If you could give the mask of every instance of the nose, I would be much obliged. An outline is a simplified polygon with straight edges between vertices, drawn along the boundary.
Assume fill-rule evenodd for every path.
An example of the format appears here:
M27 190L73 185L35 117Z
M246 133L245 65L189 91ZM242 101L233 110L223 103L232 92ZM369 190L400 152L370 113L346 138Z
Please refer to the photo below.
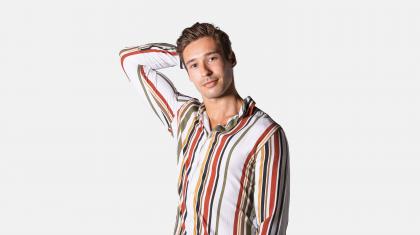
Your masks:
M200 72L203 77L204 77L208 76L212 74L212 72L204 62L202 66L201 65L201 70Z

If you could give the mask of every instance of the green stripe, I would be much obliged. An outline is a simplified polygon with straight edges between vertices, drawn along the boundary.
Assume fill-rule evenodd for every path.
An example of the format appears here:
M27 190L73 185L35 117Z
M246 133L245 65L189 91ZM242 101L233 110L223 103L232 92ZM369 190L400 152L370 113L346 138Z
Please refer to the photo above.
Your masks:
M182 147L183 149L182 142L182 135L181 138L178 138L177 151L177 163L179 162L179 158ZM189 136L191 132L193 132L197 129L193 128L192 127L191 131L186 134L186 136ZM198 117L197 116L193 118L192 123L195 123Z
M194 103L190 103L191 107L185 108L189 110L187 112L182 119L180 117L179 120L183 120L179 123L178 127L178 131L177 136L178 136L184 131L185 127L189 120L192 113L198 110L197 106L193 106Z
M232 148L229 153L227 160L227 162L225 168L224 178L223 185L219 200L217 212L216 222L216 226L215 233L217 235L218 234L218 230L220 215L221 205L225 188L227 179L227 174L229 166L230 159L232 155L232 153L236 146L251 128L258 120L258 119L262 117L263 116L259 116L255 121L255 122L250 125L248 129L244 131L244 132L238 139L232 147Z

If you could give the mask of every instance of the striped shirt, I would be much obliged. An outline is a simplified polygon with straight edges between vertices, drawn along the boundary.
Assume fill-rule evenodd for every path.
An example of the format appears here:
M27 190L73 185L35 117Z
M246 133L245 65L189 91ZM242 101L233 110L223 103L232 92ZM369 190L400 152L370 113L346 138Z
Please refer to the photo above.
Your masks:
M197 99L178 92L172 82L159 70L164 68L181 65L174 45L163 43L151 43L140 46L127 47L120 51L120 60L122 68L130 82L137 91L144 94L147 101L153 111L167 129L177 146L177 165L178 179L177 188L179 199L174 230L174 234L215 234L224 235L233 234L237 235L252 234L285 234L288 222L289 194L289 157L288 144L282 127L256 106L255 102L249 95L245 99L239 113L230 118L225 125L218 125L211 129L209 120L204 104Z

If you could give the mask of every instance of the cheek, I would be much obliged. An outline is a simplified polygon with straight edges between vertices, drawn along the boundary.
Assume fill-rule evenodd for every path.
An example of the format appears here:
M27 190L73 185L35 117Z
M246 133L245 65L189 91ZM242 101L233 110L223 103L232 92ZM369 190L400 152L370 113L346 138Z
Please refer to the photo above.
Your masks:
M189 78L190 76L190 80L197 80L197 79L199 76L199 72L196 70L191 70L188 72Z
M193 76L195 75L190 74L191 76L190 75L189 80L198 88L200 87L200 83L199 78L195 77Z

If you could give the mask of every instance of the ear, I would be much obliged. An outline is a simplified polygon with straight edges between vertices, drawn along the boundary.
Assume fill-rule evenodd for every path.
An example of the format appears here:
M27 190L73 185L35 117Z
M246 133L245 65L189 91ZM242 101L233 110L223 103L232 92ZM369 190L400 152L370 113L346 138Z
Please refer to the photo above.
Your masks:
M230 55L229 54L228 58L232 65L232 69L236 64L237 63L235 53L232 51Z

